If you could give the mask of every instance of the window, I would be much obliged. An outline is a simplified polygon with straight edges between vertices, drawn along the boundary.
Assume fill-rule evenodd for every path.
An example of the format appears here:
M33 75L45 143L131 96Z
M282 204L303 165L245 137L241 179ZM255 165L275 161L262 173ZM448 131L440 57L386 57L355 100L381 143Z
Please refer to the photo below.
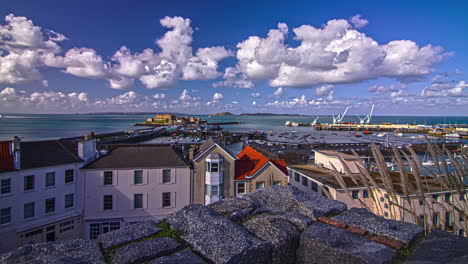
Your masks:
M34 175L30 175L28 176L24 176L24 191L33 190L34 188Z
M138 170L134 171L134 184L143 184L143 171L141 170Z
M384 194L385 199L388 199L389 198L388 194Z
M358 190L354 190L353 192L352 190L352 198L354 199L358 199L359 193L359 191Z
M419 223L417 223L421 226L424 226L425 218L426 217L422 214L420 215L419 216Z
M384 202L385 201L383 197L380 197L380 202Z
M34 202L30 202L32 203L25 203L24 206L24 219L26 219L33 218L35 215L35 206Z
M113 172L111 171L104 171L104 185L113 185Z
M74 207L74 194L72 193L73 194L69 194L65 195L65 203L64 207L65 209Z
M104 195L103 204L103 209L106 210L112 210L113 208L113 199L112 195Z
M274 181L273 184L273 186L280 186L281 184L281 182L279 181Z
M437 226L439 222L439 215L438 213L434 213L433 216L433 225L437 227Z
M139 209L143 208L143 194L134 194L134 209Z
M459 221L461 222L465 221L464 215L462 214L460 214L459 217Z
M302 176L302 185L306 186L307 188L308 184L308 179L306 177Z
M465 234L464 229L459 229L458 234L460 236L465 236Z
M419 205L423 205L425 203L421 200L419 200Z
M363 190L363 198L369 198L369 194L368 190Z
M67 231L75 229L74 228L74 220L68 220L70 221L66 221L62 223L60 223L60 233L63 233Z
M68 170L66 170L65 173L65 183L70 183L74 182L74 170L72 169Z
M55 212L55 198L49 198L51 199L46 199L45 202L45 214L49 214Z
M451 193L447 193L446 195L445 193L445 202L449 203L452 202L452 194Z
M388 209L389 207L387 203L385 203L384 206L384 208Z
M311 181L311 187L313 191L318 192L318 185L315 181Z
M171 170L169 169L164 169L163 172L163 183L170 183L171 181Z
M300 176L299 173L295 172L295 181L298 182L299 182L300 178L299 180L299 177Z
M11 193L11 179L2 179L0 182L0 194L2 195Z
M263 189L264 187L264 182L257 182L256 185L256 189Z
M245 183L243 182L238 182L237 185L237 194L245 194L246 192L245 187Z
M466 199L466 193L463 193L463 194L459 196L459 200L461 201L465 201Z
M0 211L0 225L2 225L7 224L11 222L11 207L7 207L9 208L1 208Z
M219 163L211 163L211 167L210 172L215 173L219 172Z
M215 185L214 185L212 186L211 187L211 196L218 196L219 194L219 186Z
M327 193L329 193L329 188L325 186L322 186L322 196L327 197L328 199Z
M51 187L55 186L55 172L48 172L50 173L46 173L45 185L46 189L47 187Z
M432 194L433 201L434 199L433 203L438 202L439 202L439 195L435 195L437 194L433 195Z
M170 207L171 205L171 193L169 192L163 192L162 195L162 207Z
M103 223L94 223L89 225L89 238L92 239L97 239L99 235L105 233L116 230L120 229L120 222L105 222Z
M450 227L451 225L451 214L450 212L446 212L445 215L445 225L446 227Z
M388 217L388 212L384 212L384 217Z

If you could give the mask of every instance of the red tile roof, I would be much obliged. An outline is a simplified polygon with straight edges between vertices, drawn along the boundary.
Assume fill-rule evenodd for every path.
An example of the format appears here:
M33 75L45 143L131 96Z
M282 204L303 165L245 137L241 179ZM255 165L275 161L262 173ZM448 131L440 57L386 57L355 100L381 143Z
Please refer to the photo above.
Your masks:
M284 173L287 175L288 174L287 170L287 166L285 160L281 159L276 160L270 159L260 153L248 145L247 147L242 150L237 156L238 160L236 160L236 171L235 180L247 180L246 176L247 177L253 176L256 173L261 169L269 162L273 164Z

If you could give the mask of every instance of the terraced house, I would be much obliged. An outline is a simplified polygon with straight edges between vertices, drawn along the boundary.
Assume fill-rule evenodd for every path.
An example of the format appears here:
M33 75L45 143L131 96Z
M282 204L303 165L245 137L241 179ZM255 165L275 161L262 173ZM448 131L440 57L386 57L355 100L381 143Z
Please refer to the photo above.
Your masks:
M85 238L95 239L100 234L119 229L128 224L152 219L156 220L161 219L167 215L176 211L191 203L192 174L191 168L180 150L168 145L133 145L128 146L119 146L104 156L85 167L81 171L83 180L84 228Z
M29 142L21 142L18 137L14 140L0 142L0 232L3 236L0 240L0 252L8 251L25 244L50 241L72 239L81 237L81 211L82 211L79 169L84 164L94 159L96 141L92 138L87 138L83 141L77 142L66 140L56 140Z

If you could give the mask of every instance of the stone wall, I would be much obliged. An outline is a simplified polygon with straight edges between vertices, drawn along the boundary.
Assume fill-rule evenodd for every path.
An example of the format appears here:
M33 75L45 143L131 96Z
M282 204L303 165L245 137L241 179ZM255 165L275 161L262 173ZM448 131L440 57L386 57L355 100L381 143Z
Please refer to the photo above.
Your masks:
M101 235L97 240L75 240L64 242L41 243L22 247L12 252L0 256L0 263L175 263L317 263L468 263L468 239L440 231L436 231L426 235L421 227L379 217L363 209L347 209L345 205L339 201L329 200L319 195L307 194L294 187L275 186L250 193L241 198L228 198L208 206L196 204L189 205L159 222L145 222L127 226L123 229Z

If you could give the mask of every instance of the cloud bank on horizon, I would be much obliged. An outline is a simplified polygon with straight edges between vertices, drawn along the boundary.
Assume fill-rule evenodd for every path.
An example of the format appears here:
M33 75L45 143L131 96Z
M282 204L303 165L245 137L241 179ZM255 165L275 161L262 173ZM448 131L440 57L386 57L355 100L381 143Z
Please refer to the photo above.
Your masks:
M190 19L179 17L164 17L159 23L168 31L155 41L155 47L136 52L123 45L109 58L104 57L91 47L74 47L65 51L62 47L67 38L65 34L41 27L25 17L8 14L0 28L0 86L0 111L28 110L45 112L64 111L72 112L109 111L176 111L209 112L217 110L270 112L294 109L337 109L346 105L365 105L376 104L389 108L403 105L425 107L433 104L451 108L468 105L465 89L468 85L465 81L448 80L448 73L438 74L432 78L431 82L416 93L408 91L407 86L436 73L435 66L454 53L445 51L442 47L430 45L421 46L410 40L394 40L385 44L379 43L359 30L370 23L359 14L347 19L330 20L320 27L305 25L290 29L286 23L279 23L264 36L251 36L238 42L234 51L222 46L202 47L195 50L192 46L194 30ZM89 93L67 93L54 91L36 92L26 92L16 87L26 83L35 83L47 88L49 83L42 72L53 68L67 75L107 82L108 89L133 90L138 81L144 88L159 90L152 96L142 95L134 91L127 91L115 97L89 98ZM209 89L228 88L249 89L250 104L241 104L237 98L215 91L211 98L194 95L198 91L183 90L178 97L171 97L160 91L180 87L180 81L199 81L208 82ZM368 88L369 97L335 97L335 86L360 83L385 78L395 81L392 86L375 85ZM272 89L268 95L255 90L257 85L266 82ZM301 89L305 94L297 97L288 96L288 90ZM229 57L235 64L220 67ZM314 91L306 96L308 89ZM258 100L266 101L259 105Z

